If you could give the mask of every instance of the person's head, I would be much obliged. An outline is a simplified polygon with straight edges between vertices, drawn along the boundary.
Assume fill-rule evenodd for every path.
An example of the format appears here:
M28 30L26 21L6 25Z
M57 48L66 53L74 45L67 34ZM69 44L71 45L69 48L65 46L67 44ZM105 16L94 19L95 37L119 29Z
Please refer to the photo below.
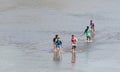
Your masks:
M56 38L58 38L58 35L55 35Z
M92 20L90 20L90 23L92 23Z
M74 35L71 36L74 37Z
M59 40L60 40L60 37L56 38Z
M89 29L89 26L87 26L87 29Z

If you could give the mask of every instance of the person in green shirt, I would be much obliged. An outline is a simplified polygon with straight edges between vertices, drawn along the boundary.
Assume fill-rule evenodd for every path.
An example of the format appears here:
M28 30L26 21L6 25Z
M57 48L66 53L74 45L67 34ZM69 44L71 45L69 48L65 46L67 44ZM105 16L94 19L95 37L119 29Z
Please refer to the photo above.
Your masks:
M86 37L88 42L91 41L91 29L90 31L89 27L88 25L84 32L85 35L86 33Z

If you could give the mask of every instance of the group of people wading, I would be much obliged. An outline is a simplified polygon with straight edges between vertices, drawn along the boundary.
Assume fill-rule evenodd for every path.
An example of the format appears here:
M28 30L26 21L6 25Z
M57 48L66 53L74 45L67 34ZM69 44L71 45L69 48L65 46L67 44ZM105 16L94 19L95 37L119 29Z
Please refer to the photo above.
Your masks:
M86 41L88 42L92 42L92 37L94 36L95 32L94 24L92 20L90 20L90 25L86 27L86 28L84 32L84 33L86 36ZM60 51L63 49L62 44L62 42L59 36L58 35L54 35L56 36L53 38L54 47L54 51L62 52ZM75 38L75 35L72 35L71 38L72 52L75 52L76 50L78 40L76 36Z

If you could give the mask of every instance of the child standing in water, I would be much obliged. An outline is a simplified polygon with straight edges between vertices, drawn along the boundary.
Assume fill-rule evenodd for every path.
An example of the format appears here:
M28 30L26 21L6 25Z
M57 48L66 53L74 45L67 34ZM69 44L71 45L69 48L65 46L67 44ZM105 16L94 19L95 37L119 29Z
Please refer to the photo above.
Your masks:
M91 19L90 21L90 26L92 34L93 36L95 34L95 30L93 21Z
M56 44L58 37L58 35L55 35L55 37L53 39L54 51L58 50L57 49L57 44Z
M56 43L57 45L57 51L61 52L62 46L62 42L59 36Z
M89 28L89 26L87 26L86 30L85 28L84 34L86 34L87 40L87 42L91 42L92 41L91 38L91 32Z
M77 43L78 40L73 34L71 39L72 45L72 52L75 52L76 51Z

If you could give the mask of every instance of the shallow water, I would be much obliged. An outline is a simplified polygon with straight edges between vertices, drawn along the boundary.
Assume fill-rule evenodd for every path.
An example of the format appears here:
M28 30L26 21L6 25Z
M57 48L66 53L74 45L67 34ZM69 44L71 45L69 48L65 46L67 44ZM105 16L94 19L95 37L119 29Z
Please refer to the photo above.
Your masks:
M120 48L119 50L120 37L119 39L120 34L119 29L120 31L119 18L120 20L119 13L119 9L117 9L118 4L119 0L113 1L114 0L109 1L105 0L105 1L101 0L101 1L83 1L82 5L81 4L79 9L79 7L78 0L72 1L64 0L58 1L50 0L52 1L45 0L47 1L39 0L29 1L25 0L24 3L20 0L13 1L13 0L9 1L5 0L4 1L0 0L1 5L0 14L0 71L3 72L57 72L109 72L119 72L120 70L120 59L119 54ZM95 24L96 33L92 43L86 43L85 41L85 37L83 34L84 30L87 25L89 25L89 20L92 18ZM63 52L60 54L53 52L53 45L52 40L55 34L58 34L61 38L63 42ZM70 39L72 34L76 34L74 35L79 38L78 46L77 47L77 51L75 55L71 53L71 44ZM86 6L86 10L80 7L82 6ZM87 6L85 4L89 2L91 3L91 4ZM75 63L71 63L72 59ZM63 5L61 7L61 4L65 4ZM53 1L52 3L50 2ZM56 4L53 3L55 2ZM103 5L100 4L102 3Z

